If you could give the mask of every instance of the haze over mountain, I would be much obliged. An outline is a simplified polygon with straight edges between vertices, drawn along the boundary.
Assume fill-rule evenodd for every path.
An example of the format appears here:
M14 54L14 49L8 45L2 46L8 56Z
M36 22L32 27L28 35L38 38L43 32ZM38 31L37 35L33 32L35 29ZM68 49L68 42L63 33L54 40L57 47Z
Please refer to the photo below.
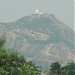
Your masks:
M18 50L25 56L28 61L35 61L37 65L39 65L45 68L45 69L49 68L49 65L53 62L57 61L61 62L62 60L62 64L66 64L66 63L74 60L75 53L74 52L75 48L74 50L74 31L69 27L65 24L60 21L52 14L40 13L35 13L37 14L33 14L25 16L20 19L13 22L7 23L0 23L0 34L1 36L3 32L7 32L6 33L7 38L5 46L8 48L13 48Z

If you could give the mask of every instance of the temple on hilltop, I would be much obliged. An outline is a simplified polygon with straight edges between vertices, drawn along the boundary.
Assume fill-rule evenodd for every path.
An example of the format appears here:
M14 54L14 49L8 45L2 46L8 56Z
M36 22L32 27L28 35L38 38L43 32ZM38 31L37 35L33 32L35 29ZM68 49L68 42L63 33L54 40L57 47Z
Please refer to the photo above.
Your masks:
M40 12L37 8L35 13L38 14L42 15L43 13L44 12Z

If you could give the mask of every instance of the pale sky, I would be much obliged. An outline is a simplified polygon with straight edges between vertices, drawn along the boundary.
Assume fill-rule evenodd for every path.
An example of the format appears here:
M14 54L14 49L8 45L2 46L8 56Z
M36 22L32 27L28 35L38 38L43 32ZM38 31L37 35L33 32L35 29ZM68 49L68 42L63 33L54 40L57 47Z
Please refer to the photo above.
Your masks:
M0 0L0 22L10 22L18 19L24 16L29 15L36 12L34 11L37 9L38 9L43 12L46 12L50 14L54 14L58 19L65 23L69 25L73 28L74 26L74 6L75 8L74 4L74 0Z
M74 32L75 30L75 13L74 15ZM74 1L74 14L75 12L75 0Z

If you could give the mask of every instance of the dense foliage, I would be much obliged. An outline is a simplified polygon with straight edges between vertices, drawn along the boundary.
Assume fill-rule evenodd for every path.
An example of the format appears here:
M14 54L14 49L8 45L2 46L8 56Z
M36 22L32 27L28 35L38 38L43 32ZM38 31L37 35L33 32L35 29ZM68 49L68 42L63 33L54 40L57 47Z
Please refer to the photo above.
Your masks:
M1 39L0 37L0 75L37 75L38 71L38 70L35 66L35 64L31 62L27 62L24 57L17 52L13 50L6 50L8 49L4 48L5 38L3 35Z

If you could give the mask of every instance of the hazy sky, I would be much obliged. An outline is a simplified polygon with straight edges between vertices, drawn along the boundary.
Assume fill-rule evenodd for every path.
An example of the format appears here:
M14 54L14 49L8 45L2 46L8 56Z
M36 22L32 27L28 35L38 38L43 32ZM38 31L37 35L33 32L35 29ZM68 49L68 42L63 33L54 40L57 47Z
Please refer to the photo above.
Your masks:
M53 14L59 19L65 23L69 25L73 28L74 26L73 22L74 24L74 0L0 0L0 22L8 22L13 21L22 17L26 15L28 15L36 12L34 11L37 9L38 9L43 12L46 12L50 14Z

